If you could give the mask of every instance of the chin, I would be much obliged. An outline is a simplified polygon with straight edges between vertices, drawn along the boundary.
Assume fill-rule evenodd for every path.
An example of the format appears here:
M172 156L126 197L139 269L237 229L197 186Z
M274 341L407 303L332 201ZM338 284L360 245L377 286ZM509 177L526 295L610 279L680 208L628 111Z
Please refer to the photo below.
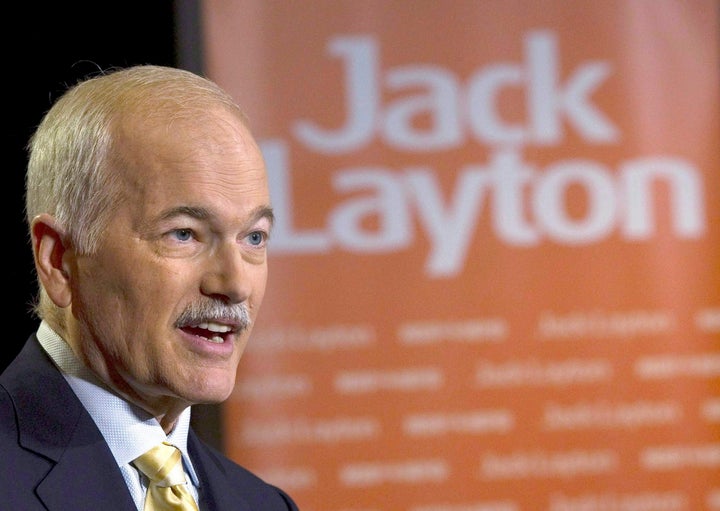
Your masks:
M234 389L235 381L234 372L231 378L224 374L222 376L216 375L205 375L200 381L196 380L188 387L184 393L187 400L192 403L197 404L217 404L223 402L228 399Z

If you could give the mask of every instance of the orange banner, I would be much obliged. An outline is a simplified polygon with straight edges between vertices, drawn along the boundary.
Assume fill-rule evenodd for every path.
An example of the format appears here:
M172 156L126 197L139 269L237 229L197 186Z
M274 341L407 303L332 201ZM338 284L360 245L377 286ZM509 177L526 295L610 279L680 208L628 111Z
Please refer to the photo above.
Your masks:
M266 157L276 222L270 249L270 279L262 311L239 371L237 389L223 410L227 454L290 492L304 511L621 511L720 510L720 24L715 0L539 1L207 1L202 6L206 72L244 105Z

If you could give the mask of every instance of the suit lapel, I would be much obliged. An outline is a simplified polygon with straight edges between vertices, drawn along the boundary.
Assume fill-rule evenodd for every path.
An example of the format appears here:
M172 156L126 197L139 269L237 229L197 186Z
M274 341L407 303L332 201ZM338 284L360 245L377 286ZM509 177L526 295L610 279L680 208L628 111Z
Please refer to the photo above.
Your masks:
M19 441L23 447L49 459L56 463L38 486L37 493L50 511L65 511L69 509L103 509L134 510L135 506L119 469L99 430L33 335L9 370L3 375L7 390L12 395L18 417Z
M135 506L121 473L108 447L93 422L81 418L68 443L66 449L57 463L38 487L37 492L49 510L86 509L120 509L135 510Z
M198 438L194 431L190 430L188 437L188 450L195 469L201 482L200 495L200 507L205 511L253 511L238 487L228 481L228 477L220 463L213 454Z

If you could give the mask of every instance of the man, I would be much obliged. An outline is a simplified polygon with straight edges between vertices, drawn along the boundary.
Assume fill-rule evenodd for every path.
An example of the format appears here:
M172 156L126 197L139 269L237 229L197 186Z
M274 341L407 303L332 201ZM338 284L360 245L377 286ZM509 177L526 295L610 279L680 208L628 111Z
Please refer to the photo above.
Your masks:
M191 404L223 402L234 388L236 370L264 295L267 272L266 246L273 221L263 157L237 104L212 82L186 71L154 66L137 66L96 77L72 87L51 108L31 139L26 188L26 206L40 295L35 309L42 323L0 378L0 507L25 511L142 510L161 492L187 502L191 510L297 510L291 498L202 443L189 426ZM173 453L158 455L166 466L148 471L162 473L158 481L143 468L149 463L142 453L168 448Z

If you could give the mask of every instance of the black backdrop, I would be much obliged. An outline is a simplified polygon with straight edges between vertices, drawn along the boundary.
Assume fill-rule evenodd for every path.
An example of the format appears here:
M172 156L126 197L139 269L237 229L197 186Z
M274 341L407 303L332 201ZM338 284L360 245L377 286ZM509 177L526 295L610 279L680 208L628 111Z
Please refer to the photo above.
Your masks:
M14 325L4 336L0 371L4 368L16 354L29 335L37 326L37 322L29 312L29 305L35 293L35 280L28 235L24 217L24 176L27 159L25 148L31 134L43 115L62 91L83 77L109 67L148 63L168 65L177 65L174 2L167 0L117 2L109 9L107 2L29 2L13 17L9 15L5 17L6 56L11 64L5 68L4 84L6 88L4 115L5 137L7 148L6 174L9 178L3 186L5 224L10 226L4 237L7 249L3 264L6 269L4 284L8 316L4 325Z

